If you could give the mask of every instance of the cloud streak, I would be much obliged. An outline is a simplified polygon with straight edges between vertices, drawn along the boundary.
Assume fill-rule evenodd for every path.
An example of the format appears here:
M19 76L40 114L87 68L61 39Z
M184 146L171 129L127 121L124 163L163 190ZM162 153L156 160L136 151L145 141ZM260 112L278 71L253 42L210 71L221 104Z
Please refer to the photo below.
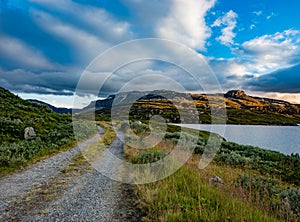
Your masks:
M222 27L221 31L222 35L216 38L222 44L228 46L234 44L234 39L236 35L236 33L234 33L234 30L237 24L237 20L238 16L233 10L231 10L228 12L223 16L217 19L212 25L212 27Z
M7 62L8 68L23 68L35 70L48 70L58 68L55 64L50 61L44 56L42 52L35 48L26 44L26 43L19 39L9 36L2 35L0 38L0 57L2 60Z

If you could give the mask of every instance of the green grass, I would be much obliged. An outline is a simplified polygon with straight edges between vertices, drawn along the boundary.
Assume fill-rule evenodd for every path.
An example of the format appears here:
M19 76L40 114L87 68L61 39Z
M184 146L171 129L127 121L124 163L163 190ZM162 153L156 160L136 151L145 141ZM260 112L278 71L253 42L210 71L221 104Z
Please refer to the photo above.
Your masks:
M54 154L68 149L76 145L77 141L75 139L72 129L72 125L69 125L70 128L68 132L62 130L62 131L57 130L57 131L50 133L48 138L44 140L31 140L29 141L25 140L21 140L10 143L7 142L0 145L0 173L7 173L12 171L22 166L25 166L47 157ZM83 130L81 134L78 138L83 140L87 138L96 133L93 125L87 123L79 122L75 124L80 125ZM58 136L58 134L63 135L64 136Z
M114 129L105 122L98 121L97 124L102 127L105 131L104 135L102 136L102 140L105 146L107 146L111 144L115 139L116 137L116 133Z
M231 109L227 109L226 113L227 115L228 121L227 119L227 124L231 124L252 125L296 125L300 120L299 116L286 115L278 113L267 112L251 111L247 110Z
M10 172L22 166L24 166L39 160L53 154L69 148L76 144L75 135L74 137L72 119L71 115L55 113L46 106L24 100L4 89L0 87L0 169L0 173ZM96 130L91 123L79 121L74 123L80 130L77 139L82 140L87 138L96 132ZM37 136L36 139L30 140L24 140L24 131L26 127L33 127Z
M287 183L297 185L295 186L300 186L300 158L299 154L286 155L279 152L246 145L242 145L235 143L231 142L223 141L220 148L218 153L215 159L220 165L229 165L235 167L244 169L247 168L255 170L266 176L270 177L274 177L283 181ZM194 151L195 154L202 154L205 148L208 139L210 134L207 132L199 131L199 136L197 141L197 145ZM168 125L168 131L166 134L166 139L178 140L180 136L180 127L178 126Z
M208 167L203 170L199 170L197 166L206 144L209 135L208 133L199 131L199 136L196 148L193 156L186 165L173 175L161 181L155 183L137 186L136 191L139 206L145 214L144 221L295 221L299 220L299 213L300 205L299 200L300 196L299 181L299 155L293 155L289 156L274 151L266 150L255 147L240 145L223 141L220 150L215 159ZM127 159L135 163L145 163L154 162L163 158L166 154L162 153L163 149L153 148L146 151L137 152L125 146L125 152ZM181 127L169 126L163 144L159 147L165 147L173 143L167 142L179 140ZM216 175L220 176L225 182L224 184L213 184L208 182L210 178Z
M267 150L256 147L236 144L236 143L227 142L223 142L219 152L216 157L216 161L221 164L231 165L236 167L249 168L258 171L262 174L269 177L274 177L288 183L300 186L300 174L299 170L300 164L300 158L298 154L292 155L285 155L281 153L275 151Z
M244 193L247 197L248 201L255 205L268 210L269 214L275 215L280 218L284 219L287 221L295 221L299 220L300 216L300 189L293 187L285 187L279 180L263 177L264 176L251 177L247 175L240 175L236 180L235 186L240 187L245 191Z
M201 176L198 169L188 166L183 166L178 172L164 180L155 183L144 185L140 185L137 187L137 191L139 199L139 204L146 215L143 219L143 221L279 221L271 216L270 216L265 212L240 199L230 196L218 188L210 185Z

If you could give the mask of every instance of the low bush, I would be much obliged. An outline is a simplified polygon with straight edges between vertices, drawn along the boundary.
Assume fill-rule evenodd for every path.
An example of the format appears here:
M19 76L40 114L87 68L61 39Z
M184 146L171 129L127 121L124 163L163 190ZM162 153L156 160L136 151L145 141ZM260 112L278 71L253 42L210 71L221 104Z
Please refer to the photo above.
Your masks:
M150 150L141 151L137 153L136 158L133 159L133 163L138 164L146 164L156 162L164 158L168 153L168 152L158 150L154 149L148 149Z
M246 175L242 175L238 177L236 182L237 186L241 186L248 196L248 199L255 204L257 204L266 209L269 209L270 213L280 218L291 221L296 221L300 220L300 188L285 188L282 186L280 186L279 180L262 177L253 178Z
M223 142L220 148L220 150L216 157L216 160L218 163L229 164L237 167L246 166L253 169L258 171L263 174L266 175L274 176L286 182L291 183L296 185L300 185L300 159L299 155L285 155L281 153L275 151L262 149L257 147L247 146L229 142Z
M243 166L249 164L251 162L251 158L247 157L245 157L235 152L230 153L226 153L222 152L223 153L219 153L216 157L216 161L223 162L224 162L232 166Z

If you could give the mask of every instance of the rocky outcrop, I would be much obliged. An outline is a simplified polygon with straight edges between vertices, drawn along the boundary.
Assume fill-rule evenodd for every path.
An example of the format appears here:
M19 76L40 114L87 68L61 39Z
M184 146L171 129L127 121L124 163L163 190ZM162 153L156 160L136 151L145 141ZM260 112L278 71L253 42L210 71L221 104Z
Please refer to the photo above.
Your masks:
M31 140L36 139L37 136L35 132L33 127L26 127L24 131L24 139L27 140Z
M231 90L227 92L224 96L227 98L243 99L246 99L248 97L244 91L242 90Z

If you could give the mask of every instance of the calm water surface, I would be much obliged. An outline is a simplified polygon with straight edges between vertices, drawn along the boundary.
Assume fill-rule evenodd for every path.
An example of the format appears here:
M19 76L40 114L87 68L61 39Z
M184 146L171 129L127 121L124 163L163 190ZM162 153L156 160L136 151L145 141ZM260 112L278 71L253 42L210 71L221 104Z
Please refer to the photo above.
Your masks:
M260 147L265 149L269 149L281 152L287 154L296 153L300 153L300 126L274 126L252 125L226 125L192 124L176 124L189 128L203 130L220 134L228 141L233 142L240 144L249 145Z

